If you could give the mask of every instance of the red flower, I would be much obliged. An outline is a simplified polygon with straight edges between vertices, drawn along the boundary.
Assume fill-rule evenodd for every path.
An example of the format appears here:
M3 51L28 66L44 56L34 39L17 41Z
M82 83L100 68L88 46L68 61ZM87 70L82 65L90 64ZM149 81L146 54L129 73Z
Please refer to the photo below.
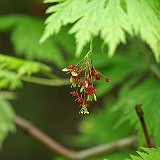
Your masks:
M74 91L69 93L72 95L73 96L79 96L78 91Z
M98 71L95 73L95 76L96 80L100 80L101 75L100 74Z
M106 82L110 82L111 81L109 77L106 77L105 81L106 79Z
M91 70L91 75L95 77L97 79L95 80L100 80L101 76L100 72L98 72L98 71L94 69L95 70Z
M89 85L86 89L85 87L84 91L87 95L91 95L97 93L98 92L93 86L93 84Z
M75 102L84 102L84 99L81 97L79 97L75 99Z
M91 70L91 75L94 76L95 76L96 70Z
M82 86L88 84L89 85L90 84L90 80L84 80L79 83L81 87Z
M81 87L82 86L86 84L85 81L86 80L82 81L79 83Z

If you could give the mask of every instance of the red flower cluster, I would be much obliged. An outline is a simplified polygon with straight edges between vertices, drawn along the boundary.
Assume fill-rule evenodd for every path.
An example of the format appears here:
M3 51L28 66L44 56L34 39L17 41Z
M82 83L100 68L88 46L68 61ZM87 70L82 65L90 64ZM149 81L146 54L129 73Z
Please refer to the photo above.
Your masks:
M102 75L104 77L106 82L110 82L110 78L106 77L95 69L91 62L92 62L90 58L91 57L85 57L83 60L83 62L80 68L76 67L80 64L76 65L70 65L62 70L68 74L71 74L70 80L71 84L72 85L70 86L75 88L75 91L69 93L73 96L76 97L75 102L80 103L80 105L79 105L81 108L79 112L81 114L89 114L88 110L89 104L88 105L87 101L97 101L96 94L98 91L95 89L93 84L95 80L100 80Z

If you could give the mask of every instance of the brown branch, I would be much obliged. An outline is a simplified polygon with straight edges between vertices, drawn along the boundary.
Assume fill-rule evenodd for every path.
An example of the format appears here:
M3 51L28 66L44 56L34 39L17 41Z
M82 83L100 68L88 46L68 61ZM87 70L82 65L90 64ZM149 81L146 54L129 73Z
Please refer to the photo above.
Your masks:
M148 147L151 147L149 148L153 147L152 143L147 130L146 124L144 118L144 114L141 108L142 105L140 103L138 106L137 104L135 108L137 113L137 114L140 120L144 134Z
M73 152L71 151L70 151L52 139L44 133L37 128L32 124L26 120L21 117L17 115L14 118L14 122L17 126L30 135L34 138L41 142L44 145L52 151L54 151L63 156L67 158L71 159L75 156Z
M137 139L137 136L135 135L116 141L106 144L101 145L87 149L80 151L74 152L76 151L71 151L71 150L63 146L57 142L53 139L48 136L37 128L32 124L26 120L17 115L14 118L14 122L17 126L18 127L27 133L31 136L36 139L53 152L55 152L64 157L68 159L75 160L77 160L100 154L115 151L121 149L125 148L123 147L133 146L135 143Z
M98 155L104 153L108 153L119 150L123 149L130 146L134 146L135 145L137 141L137 137L136 135L132 135L132 136L125 138L124 138L120 140L115 141L105 144L94 147L77 152L77 159L82 159L92 156Z

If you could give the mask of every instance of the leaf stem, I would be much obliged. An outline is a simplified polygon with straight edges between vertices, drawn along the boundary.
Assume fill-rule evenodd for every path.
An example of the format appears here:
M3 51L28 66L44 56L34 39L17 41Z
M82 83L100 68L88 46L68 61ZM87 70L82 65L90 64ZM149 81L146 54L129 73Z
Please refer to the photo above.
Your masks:
M69 85L69 80L67 79L48 79L36 77L23 76L20 78L24 81L32 83L44 85L51 86L58 86Z
M93 50L93 41L91 37L90 46L90 51L92 54Z

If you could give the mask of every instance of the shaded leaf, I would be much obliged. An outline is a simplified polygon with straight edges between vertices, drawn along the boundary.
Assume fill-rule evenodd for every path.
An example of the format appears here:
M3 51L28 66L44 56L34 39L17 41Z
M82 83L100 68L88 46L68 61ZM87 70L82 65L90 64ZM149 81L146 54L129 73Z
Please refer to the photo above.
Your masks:
M2 147L2 144L4 140L10 131L11 132L15 132L15 126L12 119L13 119L14 113L14 111L13 111L11 106L8 101L3 98L2 93L0 96L0 147Z
M62 55L60 48L57 45L57 40L53 39L49 39L44 43L40 45L39 40L43 32L43 24L41 20L37 18L32 17L23 15L10 15L6 16L1 16L0 19L0 30L1 32L7 30L5 31L11 30L11 38L15 51L17 55L24 55L28 59L33 59L44 60L49 62L53 62L58 66L60 67L65 66L65 62Z

